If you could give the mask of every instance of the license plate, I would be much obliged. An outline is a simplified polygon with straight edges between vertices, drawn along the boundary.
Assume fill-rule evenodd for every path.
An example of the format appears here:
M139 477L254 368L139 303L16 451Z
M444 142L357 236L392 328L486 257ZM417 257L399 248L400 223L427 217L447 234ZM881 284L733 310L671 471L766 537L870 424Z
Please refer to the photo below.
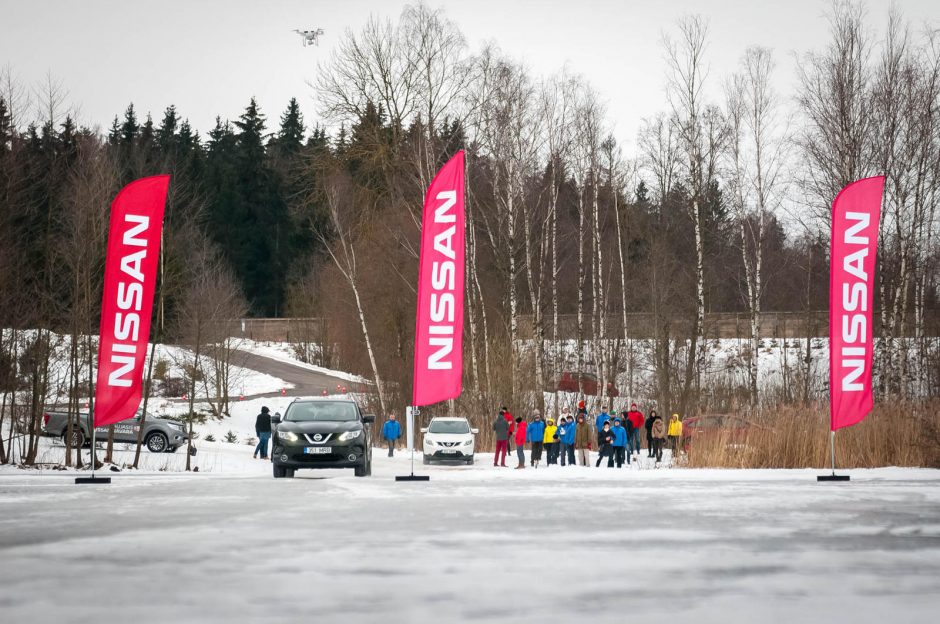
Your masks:
M442 453L449 454L454 454L458 451L455 449L444 449L443 448Z
M329 454L333 451L331 447L305 447L304 452L307 454Z

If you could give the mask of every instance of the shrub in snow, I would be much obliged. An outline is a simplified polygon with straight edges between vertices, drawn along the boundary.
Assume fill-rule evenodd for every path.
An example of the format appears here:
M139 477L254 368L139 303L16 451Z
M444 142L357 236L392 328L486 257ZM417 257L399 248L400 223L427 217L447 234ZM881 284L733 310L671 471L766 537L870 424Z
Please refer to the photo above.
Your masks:
M215 436L212 434L207 434L205 437L205 441L208 442L215 442L216 440Z
M256 438L250 435L247 435L244 441L244 444L251 446L253 446L257 444L257 442Z
M230 430L225 434L224 442L229 443L237 443L238 439L236 434Z

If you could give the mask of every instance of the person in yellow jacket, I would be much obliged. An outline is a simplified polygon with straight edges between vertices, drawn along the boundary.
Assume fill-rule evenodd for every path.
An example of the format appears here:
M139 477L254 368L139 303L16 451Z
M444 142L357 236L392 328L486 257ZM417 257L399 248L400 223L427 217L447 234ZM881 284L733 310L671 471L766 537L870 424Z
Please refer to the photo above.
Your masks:
M557 432L557 428L553 419L549 418L546 425L543 438L544 447L546 451L548 465L557 464L559 441Z
M674 458L678 455L679 445L682 435L682 431L683 427L678 414L674 413L671 417L668 427L668 435L670 447Z

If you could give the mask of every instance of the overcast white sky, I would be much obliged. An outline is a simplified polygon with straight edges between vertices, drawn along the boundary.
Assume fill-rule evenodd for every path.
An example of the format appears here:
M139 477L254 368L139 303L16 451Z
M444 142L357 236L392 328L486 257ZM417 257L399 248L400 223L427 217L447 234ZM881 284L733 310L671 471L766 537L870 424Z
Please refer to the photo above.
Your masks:
M254 94L272 127L291 96L299 98L309 126L317 119L312 89L306 84L347 28L359 29L371 13L397 16L406 2L370 0L271 0L263 2L244 0L79 1L0 0L0 67L7 65L22 82L34 85L49 75L61 80L82 123L104 127L132 101L142 117L149 110L157 121L170 103L204 135L217 115L234 120ZM775 49L779 65L778 88L786 98L794 92L794 53L822 47L826 39L825 2L818 0L635 0L629 1L431 0L429 6L442 8L460 27L474 51L486 40L494 40L506 53L525 62L535 74L551 74L567 63L571 71L585 75L606 100L617 137L631 145L641 119L665 108L661 37L682 14L698 12L711 19L710 82L716 92L747 46L756 43ZM920 24L926 20L940 25L940 1L908 0L900 3L907 17ZM887 1L869 1L868 19L873 31L882 29L889 5ZM321 47L304 47L292 29L324 28Z

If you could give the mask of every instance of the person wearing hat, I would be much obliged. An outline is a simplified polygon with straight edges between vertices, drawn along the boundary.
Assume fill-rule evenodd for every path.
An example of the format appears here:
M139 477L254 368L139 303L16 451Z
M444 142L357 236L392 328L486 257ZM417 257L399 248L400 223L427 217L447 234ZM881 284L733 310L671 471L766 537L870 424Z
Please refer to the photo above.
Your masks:
M401 425L396 419L396 414L390 414L388 419L384 424L382 430L382 436L384 440L386 440L388 448L388 456L393 457L393 451L397 445L397 441L401 435Z
M609 421L604 423L598 434L599 444L599 455L595 467L599 467L602 460L606 455L608 458L608 467L613 467L612 454L612 444L614 440L614 435L611 430Z
M630 439L628 444L631 453L635 453L638 457L641 449L640 430L644 428L644 418L643 413L639 411L636 403L632 403L631 408L627 415L633 426Z
M515 430L514 437L516 444L516 450L518 461L518 465L515 469L525 469L524 463L525 461L524 449L526 441L526 435L527 423L520 417L515 417Z
M651 429L652 441L656 463L662 462L662 453L666 435L666 428L662 418L657 415L654 418Z
M533 421L527 425L525 440L529 442L531 446L530 461L531 466L536 467L541 460L543 448L543 438L545 431L545 424L539 410L535 409L533 413Z
M625 428L621 424L621 419L615 418L613 427L609 430L614 434L614 439L612 445L612 453L609 458L608 467L611 467L615 461L618 468L622 467L626 454L627 436Z
M595 427L598 433L598 434L602 431L604 422L607 422L611 419L606 409L602 409L598 415L595 420Z
M651 410L645 422L646 437L648 452L648 457L651 458L655 456L655 451L653 441L652 428L654 420L658 417L656 410Z
M560 453L562 466L568 465L575 466L575 447L576 425L572 416L569 412L567 415L563 415L559 424L558 433L561 448Z
M679 448L679 444L682 434L682 423L679 419L678 413L674 413L671 417L668 427L668 437L672 453L674 458L677 456Z
M259 441L255 448L253 458L257 459L260 453L261 459L267 459L268 455L267 445L271 435L270 409L264 405L256 418L255 430Z
M515 419L507 407L503 406L500 411L507 423L509 428L509 437L507 441L507 454L512 451L512 442L514 437L515 427Z
M578 413L577 420L575 427L575 438L574 447L578 457L578 464L582 466L588 466L590 459L590 452L592 448L592 430L583 413Z
M543 439L543 445L546 452L548 465L556 464L558 457L558 443L559 439L554 419L547 418Z

